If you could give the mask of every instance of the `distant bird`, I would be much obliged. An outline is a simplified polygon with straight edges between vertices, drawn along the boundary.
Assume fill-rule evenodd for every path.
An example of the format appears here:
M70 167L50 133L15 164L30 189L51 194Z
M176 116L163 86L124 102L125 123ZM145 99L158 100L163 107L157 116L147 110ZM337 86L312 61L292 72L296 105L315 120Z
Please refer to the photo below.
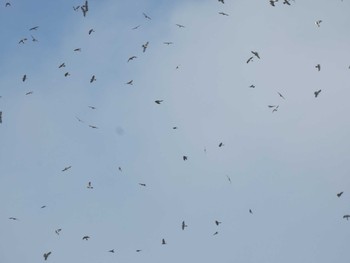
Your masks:
M81 48L77 48L73 50L76 52L81 52Z
M93 189L93 187L91 183L92 182L88 182L87 188L89 189Z
M315 24L318 26L316 27L320 27L320 25L322 22L322 20L318 20L316 22L315 20Z
M349 220L350 216L350 215L345 215L342 217L346 219Z
M64 75L65 77L70 76L70 73L68 72L67 71Z
M185 161L189 158L187 156L183 156L183 160Z
M90 80L90 84L91 83L95 81L96 81L95 75L93 75Z
M27 38L25 38L21 39L18 43L19 44L25 44L25 41L27 41Z
M8 219L16 221L20 219L13 217L11 217Z
M85 1L85 4L82 6L81 7L82 13L83 11L83 16L85 17L89 9L88 8L88 1Z
M156 104L160 104L164 101L162 100L156 100L155 102Z
M63 63L59 65L59 68L65 67L66 66L65 63Z
M252 210L250 209L249 208L249 213L252 214L253 214Z
M269 108L273 108L277 106L275 105L268 105Z
M90 29L88 32L89 35L91 35L91 33L95 32L94 29Z
M129 57L129 58L127 62L132 61L132 60L137 58L137 56L133 56Z
M114 253L115 253L114 249L110 250L107 252Z
M39 42L35 37L31 35L32 41L35 42Z
M280 97L284 99L285 99L283 95L281 93L277 92Z
M144 183L139 183L139 185L146 187L146 184Z
M121 173L122 172L122 168L120 167L118 167L118 169Z
M31 92L28 92L24 95L29 95L33 94L33 91L29 91Z
M246 62L247 64L252 61L253 61L254 56L253 58L253 56L249 58Z
M61 171L64 172L68 170L71 169L72 166L67 166L69 167L66 167Z
M171 129L179 129L177 128L179 127L175 126Z
M44 206L41 206L41 209L46 208L46 205L42 205Z
M54 231L56 232L55 233L58 235L59 235L62 230L63 229L58 229Z
M87 240L91 237L87 236L85 236L81 239L84 240L89 241Z
M227 178L230 183L231 183L231 179L227 174L226 176Z
M162 245L166 245L165 239L163 237L162 241Z
M144 52L145 52L148 46L149 42L147 41L146 43L142 45L143 51Z
M260 57L258 53L259 52L253 51L250 52L259 59L260 59Z
M94 129L98 129L98 127L93 125L89 125L89 127Z
M0 123L2 123L2 111L0 111Z
M151 16L150 18L147 14L143 13L144 17L147 19L151 20Z
M84 123L84 121L80 119L80 118L76 116L76 119L80 122Z
M30 28L29 31L36 30L40 27L38 26L37 26Z
M317 98L321 91L322 90L319 90L314 92L315 98Z
M180 24L176 24L176 26L178 26L180 28L185 28L185 26Z
M251 85L248 87L252 88L255 88L255 85Z
M317 69L318 69L319 72L321 69L320 63L319 65L318 63L315 67Z
M215 224L218 226L220 226L218 225L222 223L222 222L215 220Z
M224 146L224 145L221 141L218 146L220 147Z
M228 14L223 12L220 12L218 13L224 16L230 16Z
M132 30L134 30L138 29L141 25L140 25L133 27Z
M291 5L289 1L288 0L284 0L283 4Z
M218 231L217 231L212 235L217 235L218 233Z
M275 6L275 2L279 1L277 0L271 0L269 1L272 6Z
M25 74L22 78L22 80L24 83L27 78L27 75Z
M133 80L130 80L130 81L125 84L132 85L133 85Z
M89 108L95 110L97 108L93 106L88 106Z
M180 65L178 65L177 64L176 69L179 69ZM349 67L350 67L350 66L349 65Z
M273 109L272 113L273 113L277 111L278 111L279 105L278 105Z
M52 252L46 252L48 253L44 253L43 256L45 260L47 260L49 256L51 253Z
M340 198L343 193L343 191L337 194L338 199L339 198Z
M9 3L8 1L5 5L5 7L10 7L11 5L10 1Z
M224 0L218 0L218 2L222 2L220 3L224 4Z
M73 6L74 11L79 11L80 5L76 6Z
M163 44L169 45L173 44L173 42L163 42Z
M141 252L143 250L137 249L136 252Z
M183 231L186 227L188 227L185 223L185 221L182 221L182 225L181 226Z

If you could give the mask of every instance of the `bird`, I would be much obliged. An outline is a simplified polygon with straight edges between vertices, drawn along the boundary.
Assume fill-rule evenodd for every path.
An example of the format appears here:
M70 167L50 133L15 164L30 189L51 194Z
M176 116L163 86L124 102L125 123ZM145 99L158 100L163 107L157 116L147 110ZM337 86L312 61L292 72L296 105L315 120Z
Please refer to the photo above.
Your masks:
M13 217L11 217L8 219L16 221L20 219Z
M317 69L318 69L319 72L321 69L320 63L319 65L318 63L315 67Z
M132 60L137 58L137 56L132 56L130 57L129 57L127 62L132 61Z
M185 26L180 24L176 24L176 26L178 26L180 28L185 28Z
M165 239L163 237L162 241L162 245L166 245Z
M58 68L61 68L66 66L65 63L61 63L63 64L60 64Z
M226 176L228 180L230 184L231 182L231 178L227 175Z
M73 50L76 52L81 52L81 48L77 48Z
M316 27L320 27L320 25L322 22L322 20L318 20L316 22L315 20L315 24L318 26Z
M289 1L288 0L284 0L283 4L291 5Z
M270 4L273 6L275 6L275 2L279 1L277 0L270 0Z
M343 193L343 191L337 194L338 199L339 198L340 198Z
M33 42L39 42L35 37L31 35L32 41Z
M162 100L156 100L155 102L156 104L160 104L164 101Z
M67 71L64 75L65 77L70 76L70 73L68 72Z
M251 85L248 87L252 88L255 88L255 85Z
M33 91L29 91L31 92L28 92L24 95L29 95L33 94Z
M27 41L27 38L25 38L21 39L18 43L19 44L25 44L25 41Z
M75 11L79 11L80 5L76 6L73 6L73 10Z
M87 240L91 237L89 236L85 236L81 239L84 240L89 241Z
M283 95L281 93L277 92L280 97L284 99L285 99Z
M215 223L218 227L219 225L219 224L223 223L217 220L215 220Z
M110 250L107 252L114 253L115 253L114 249Z
M88 32L89 35L91 35L91 33L95 32L94 29L90 29Z
M46 208L46 205L42 205L44 206L41 206L41 209Z
M143 13L143 16L147 19L151 20L151 16L150 18L147 14Z
M58 229L54 231L56 232L55 233L58 235L59 235L62 230L63 229Z
M221 141L218 146L220 147L224 146L224 145Z
M143 250L137 249L136 252L141 252Z
M222 2L220 3L224 4L224 0L218 0L218 2Z
M350 217L350 215L344 215L343 218L346 218L348 221Z
M36 30L40 27L38 26L37 26L30 28L29 31Z
M87 0L83 6L81 6L82 13L83 11L83 16L85 17L88 11L88 2Z
M279 105L278 105L273 109L272 113L278 111Z
M139 185L146 187L146 184L144 183L139 183Z
M175 126L171 128L174 129L174 130L179 128L176 126Z
M68 170L71 169L72 166L68 166L66 167L61 171L64 172Z
M321 91L322 90L319 90L314 92L315 98L317 98Z
M185 223L185 221L182 221L182 225L181 226L183 231L186 227L188 227Z
M220 12L218 13L224 16L230 16L228 14L223 12Z
M253 214L252 210L250 209L249 208L249 213Z
M10 7L11 5L11 3L10 2L6 2L5 7Z
M91 83L95 81L96 81L95 75L93 75L90 80L90 84Z
M51 253L51 250L50 252L44 253L43 256L46 261Z
M80 118L76 116L76 119L80 122L84 123L84 121L80 119Z
M27 78L27 75L25 74L22 78L22 80L24 83Z
M147 41L146 43L142 45L143 51L144 52L145 52L148 46L149 42Z
M258 53L259 52L253 51L250 52L259 59L260 59L260 57Z
M253 58L253 56L249 58L246 62L247 64L252 61L253 61L254 56Z
M277 106L275 105L268 105L269 108L273 108Z
M91 186L91 182L88 182L88 184L87 188L89 189L93 189L92 184Z
M189 158L187 156L183 156L183 160L185 161Z
M98 129L98 127L93 125L89 125L89 127L94 129Z
M125 84L132 85L133 85L133 80L130 80L130 81Z
M163 42L163 44L169 45L173 44L173 42Z
M89 108L95 110L97 108L93 106L88 106Z
M118 169L121 173L122 172L122 168L120 167L118 167Z
M218 231L217 231L212 235L217 235L218 233Z
M2 111L0 111L0 123L2 123Z

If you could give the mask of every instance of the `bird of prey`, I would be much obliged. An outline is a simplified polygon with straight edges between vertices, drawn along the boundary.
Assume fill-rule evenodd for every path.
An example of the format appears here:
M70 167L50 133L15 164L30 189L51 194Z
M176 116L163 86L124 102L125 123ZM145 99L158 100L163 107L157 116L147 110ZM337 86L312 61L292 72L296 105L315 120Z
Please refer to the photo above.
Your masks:
M317 69L318 69L319 72L321 69L320 63L319 65L318 63L315 67Z
M67 166L69 167L66 167L61 171L64 172L68 170L71 169L72 166Z
M315 98L319 97L318 96L321 91L322 90L319 90L314 92Z
M25 41L27 41L27 38L25 38L21 39L18 43L19 44L25 44Z
M77 48L73 50L76 52L80 52L81 50L81 48Z
M156 104L160 104L164 101L162 100L156 100L155 102Z
M315 24L318 26L316 27L320 27L320 25L322 21L323 20L318 20L316 22L315 20Z
M341 197L342 193L343 194L343 191L337 194L337 196L338 198Z
M255 88L255 85L251 85L248 87L252 88Z
M66 66L65 63L61 63L63 64L59 65L59 68L65 67Z
M80 5L76 6L73 6L73 10L75 11L79 11Z
M226 176L227 178L230 183L231 183L231 179L227 174Z
M289 1L288 0L284 0L283 4L291 5Z
M0 123L2 123L2 111L0 111Z
M31 92L28 92L24 95L29 95L33 94L33 91L29 91Z
M27 75L25 74L22 78L22 80L24 83L27 78Z
M187 156L183 156L183 160L185 161L189 158Z
M252 61L253 61L254 56L253 58L253 56L249 58L246 62L247 64Z
M91 35L91 33L95 32L94 29L90 29L88 32L89 35Z
M215 223L217 226L222 223L222 222L215 220Z
M30 28L29 31L36 30L40 27L38 26L37 26Z
M95 75L93 75L90 80L90 84L91 83L95 81L96 81Z
M43 256L45 260L47 260L49 256L51 253L52 252L46 252L48 253L44 253Z
M252 210L250 209L249 208L249 213L253 214Z
M260 59L260 57L258 53L259 52L253 51L250 52L259 59Z
M223 12L220 12L218 13L224 16L230 16L228 14Z
M97 108L93 106L88 106L89 108L95 110Z
M224 0L218 0L218 2L220 2L224 4Z
M125 84L132 85L133 85L133 80L130 80L130 81Z
M343 218L346 218L348 221L350 217L350 215L344 215Z
M163 42L163 44L169 45L173 44L173 42Z
M182 227L181 225L183 231L186 227L188 227L185 223L185 221L182 221Z
M151 16L150 18L147 14L143 13L143 16L147 19L151 20Z
M98 129L98 127L93 125L89 125L89 127L94 129Z
M64 75L65 77L70 76L70 73L68 72L67 71Z
M281 93L277 92L280 97L284 99L285 99L283 95Z
M129 57L128 61L126 62L128 62L138 57L136 56L133 56Z
M59 229L55 230L55 232L58 236L59 234L62 230L63 229Z
M91 183L92 182L88 182L87 188L89 189L93 189L93 187Z
M224 146L224 145L221 141L218 146L220 147Z
M139 183L139 185L146 187L146 184L144 183Z
M46 205L42 206L41 205L41 209L46 208Z
M81 239L84 240L89 241L87 240L91 237L87 236L85 236Z
M185 28L185 26L180 24L176 24L176 26L178 26L180 28Z
M11 3L9 2L8 1L5 5L5 7L7 7L11 6Z
M11 217L8 219L16 221L17 219L18 221L18 218L12 217Z
M218 233L218 231L217 231L212 235L217 235Z
M108 252L112 253L116 253L114 251L114 249L110 250Z
M148 46L149 42L147 41L146 43L142 45L143 51L144 52L145 52Z
M165 245L166 243L164 237L162 240L162 245Z

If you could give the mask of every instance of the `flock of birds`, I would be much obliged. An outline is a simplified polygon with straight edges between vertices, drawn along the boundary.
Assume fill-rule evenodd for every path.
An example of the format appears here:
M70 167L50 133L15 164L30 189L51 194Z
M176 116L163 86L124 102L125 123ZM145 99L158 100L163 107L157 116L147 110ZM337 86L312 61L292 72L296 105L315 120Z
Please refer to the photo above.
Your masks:
M90 11L88 1L86 1L81 5L73 6L74 11L82 13L83 17L86 17ZM262 59L258 51L252 50L250 55L246 61L247 64L254 62L254 60L258 60ZM31 33L30 37L33 42L40 42L34 35L34 32L38 31L40 26L35 26L28 29ZM274 7L279 1L288 6L291 5L290 0L269 0L270 5ZM149 46L149 41L146 41L140 48L144 54ZM273 113L278 111L280 105L267 105L272 111ZM44 260L48 260L53 251L48 251L43 254ZM23 45L29 40L26 36L18 41L18 44ZM127 58L127 63L128 63L138 58L134 55ZM86 188L91 190L94 189L91 180L87 184ZM316 98L321 94L321 89L314 91L314 97ZM181 228L184 231L188 226L185 221L182 221ZM89 82L92 83L97 81L96 75L92 75ZM64 172L69 171L72 167L71 165L65 167L60 171ZM66 68L66 63L62 62L57 68L62 69ZM321 27L322 20L318 20L314 22L317 27ZM87 241L90 239L90 235L84 235L81 240ZM22 82L28 81L28 77L26 73L22 77ZM164 102L162 99L158 99L153 102L159 105ZM54 231L56 235L59 235L63 229L59 228ZM145 19L152 20L150 16L145 13L142 13ZM276 92L281 99L286 100L286 98L280 92ZM127 85L133 85L134 83L132 79L124 83ZM67 71L63 73L64 77L69 77L71 73ZM177 27L181 29L186 27L183 24L176 24ZM317 64L315 67L317 71L321 71L321 65ZM215 220L213 223L218 227L222 222ZM165 238L162 238L160 243L163 245L167 244ZM350 214L346 214L342 217L349 221ZM189 156L183 155L181 160L187 161ZM96 30L90 29L87 34L89 35L93 34ZM10 220L18 221L19 219L15 217L9 217ZM224 12L219 12L220 15L229 16L229 14ZM81 48L75 48L73 52L81 52ZM174 42L162 42L166 45L172 45ZM98 127L90 124L89 127L94 129L98 129ZM223 147L225 143L220 142L217 147ZM7 2L4 7L11 7L11 3ZM110 253L115 253L115 249L106 250ZM24 95L29 95L33 94L33 91L29 91ZM0 111L0 123L2 123L2 111ZM146 187L146 183L139 183L140 186ZM337 194L338 199L342 196L343 192ZM93 106L87 106L92 110L97 109ZM224 0L218 0L219 3L225 4ZM131 29L136 30L141 26L139 25ZM76 117L79 122L85 122L78 117ZM227 178L228 182L231 183L231 179L228 175ZM256 88L253 84L248 87L251 88ZM122 168L118 167L118 171L122 172ZM216 231L212 235L216 235L220 232ZM252 209L249 209L249 213L253 214ZM141 252L141 249L137 249L136 252ZM173 130L178 129L174 125ZM46 207L42 205L42 209ZM178 69L179 65L175 68Z

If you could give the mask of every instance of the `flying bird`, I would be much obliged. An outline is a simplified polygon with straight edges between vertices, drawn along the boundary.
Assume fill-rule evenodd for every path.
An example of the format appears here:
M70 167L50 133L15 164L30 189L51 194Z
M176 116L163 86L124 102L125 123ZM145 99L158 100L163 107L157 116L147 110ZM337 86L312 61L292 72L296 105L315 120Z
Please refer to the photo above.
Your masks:
M277 92L280 97L284 99L285 99L283 95L281 93Z
M189 158L187 156L183 156L183 160L185 161Z
M183 231L186 227L188 227L185 223L185 221L182 221L182 227L181 225Z
M134 30L138 29L141 25L140 25L133 27L132 30Z
M133 80L130 80L130 81L125 84L132 85L133 85Z
M68 170L71 169L72 166L67 166L69 167L66 167L61 171L64 172Z
M220 3L224 4L224 0L218 0L218 2L222 2Z
M185 28L185 26L180 24L176 24L176 26L178 26L180 28Z
M289 1L288 0L284 0L283 4L291 5Z
M44 206L41 206L41 209L46 208L46 205L42 205Z
M20 219L13 217L11 217L8 219L16 221Z
M151 16L150 18L147 14L143 13L143 16L147 19L151 20Z
M342 217L346 219L349 220L350 216L350 215L345 215Z
M88 106L89 108L95 110L97 108L93 106Z
M144 183L139 183L139 185L146 187L146 184Z
M84 240L89 241L87 240L91 237L87 236L85 236L81 239Z
M136 252L141 252L143 250L137 249Z
M254 56L253 58L253 56L249 58L246 62L247 64L252 61L253 61Z
M230 183L231 183L231 179L227 174L226 176L227 178Z
M260 57L258 53L259 52L253 51L250 52L259 59L260 59Z
M223 12L220 12L218 13L224 16L230 16L228 14Z
M90 84L91 83L95 81L96 81L95 75L93 75L90 80Z
M163 237L162 241L162 245L166 245L165 239Z
M29 95L33 94L33 91L29 91L31 92L28 92L24 95Z
M315 67L317 69L318 69L319 72L321 69L320 63L319 65L318 63Z
M76 52L81 52L81 48L77 48L73 50Z
M147 41L146 43L142 45L143 51L144 52L145 52L148 46L149 42Z
M314 92L315 98L317 98L321 91L322 90L319 90Z
M132 61L132 60L137 58L137 56L133 56L129 57L129 58L127 62Z
M156 100L155 102L156 104L160 104L164 101L162 100Z
M90 29L88 32L89 35L91 35L91 33L95 32L94 29Z
M174 130L179 128L176 126L175 126L171 129L175 129Z
M269 1L272 6L274 7L275 6L275 2L279 1L277 0L271 0Z
M68 72L67 71L64 75L65 77L70 76L70 73Z
M337 194L338 199L339 198L340 198L343 193L343 191Z
M253 214L252 210L250 209L249 208L249 213L252 214Z
M255 88L255 85L251 85L248 87L252 88Z
M58 68L61 68L66 66L65 63L61 63L63 64L60 64Z
M114 253L115 253L114 249L110 250L107 252Z
M118 167L118 169L121 173L122 172L122 168L120 167Z
M49 256L51 253L52 252L46 252L48 253L44 253L43 256L45 260L47 260Z
M221 141L218 146L220 147L224 146L224 145Z
M32 41L35 42L39 42L36 38L31 35Z
M273 109L272 113L278 111L279 105L278 105Z
M88 182L87 188L89 189L93 189L93 187L91 183L92 182Z
M25 74L22 78L22 80L24 83L27 78L27 75Z
M222 222L215 220L215 224L218 226L220 226L218 225L222 223Z
M25 44L25 41L27 41L27 38L25 38L21 39L18 43L19 44Z
M277 106L275 105L268 105L269 108L273 108Z
M80 5L76 6L73 6L74 11L79 11Z
M213 235L213 236L218 234L218 231L216 231Z
M8 1L5 5L5 7L10 7L11 5L10 1L9 3Z
M322 21L323 20L318 20L316 22L315 20L315 24L318 26L316 27L320 27L320 25Z
M98 129L98 127L93 125L89 125L89 127L94 129Z
M0 123L2 123L2 111L0 111Z
M30 28L29 31L36 30L40 27L38 26L37 26Z
M55 233L58 235L59 235L62 230L63 229L58 229L54 231L56 232Z
M84 123L84 121L80 119L80 118L76 116L76 119L80 122Z
M163 42L163 44L169 45L173 44L173 42Z

